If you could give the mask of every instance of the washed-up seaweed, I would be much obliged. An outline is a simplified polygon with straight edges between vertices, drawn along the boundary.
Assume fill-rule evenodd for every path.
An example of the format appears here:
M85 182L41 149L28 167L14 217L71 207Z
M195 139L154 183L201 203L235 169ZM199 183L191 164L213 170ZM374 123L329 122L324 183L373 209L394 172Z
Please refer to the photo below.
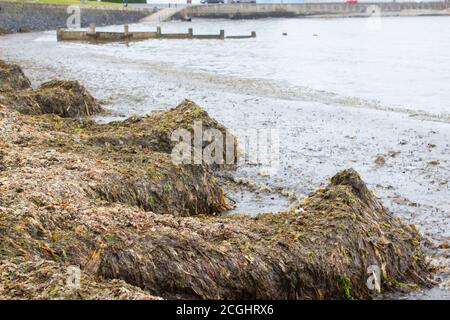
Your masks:
M238 217L225 218L184 219L171 222L157 218L141 234L133 233L133 248L124 248L119 240L106 249L99 271L102 276L121 279L167 298L214 299L359 299L369 298L373 294L366 283L371 274L366 271L371 266L379 266L382 291L394 288L417 288L430 283L424 271L426 267L420 249L420 238L415 228L404 224L389 213L367 188L355 171L345 170L334 176L329 186L310 195L302 206L302 213L263 214L256 218Z
M26 116L1 103L0 111L0 298L50 298L61 299L82 297L87 299L126 298L253 299L367 299L379 293L366 285L374 266L380 270L380 291L415 290L430 285L428 266L421 250L421 237L414 226L406 224L389 212L368 188L356 171L350 169L341 171L331 178L329 185L312 193L291 211L274 214L261 214L254 218L239 215L219 216L229 206L212 170L205 164L174 164L169 155L174 142L169 138L171 130L182 128L193 130L191 123L201 119L207 128L225 129L192 101L185 101L173 109L140 118L133 117L126 121L103 125L87 120L61 118L55 115ZM64 280L66 269L76 265L83 271L79 289L68 288Z
M31 83L25 75L20 66L16 64L10 64L0 60L0 89L7 89L20 90L27 89L31 87Z
M103 112L99 103L78 81L58 80L53 80L42 84L39 88L35 89L31 88L30 82L24 74L20 66L0 61L0 97L0 103L6 104L20 112L20 113L28 115L55 114L64 117L73 117L90 116Z
M40 259L35 260L29 259L23 259L23 261L13 263L9 261L3 260L0 265L0 299L34 299L45 300L54 299L77 300L108 299L147 300L155 300L159 299L140 289L121 280L114 279L108 280L97 277L80 270L80 281L83 285L77 288L70 281L70 268L64 266L52 260Z
M221 124L214 119L210 117L208 113L192 101L186 99L174 108L163 112L154 112L147 116L143 117L133 117L123 121L110 123L108 126L96 126L92 123L87 127L90 131L89 143L94 145L103 144L117 147L124 146L133 146L158 152L167 153L171 153L175 145L180 142L173 133L179 130L186 130L189 134L189 139L186 141L189 145L194 146L194 135L199 134L202 139L201 144L200 153L215 139L206 139L206 133L210 130L215 130L220 133L222 141L221 146L222 151L221 158L223 162L222 166L213 165L209 166L213 168L222 167L220 168L229 167L236 163L237 141L235 137ZM190 161L194 163L196 150L192 147ZM200 157L200 164L204 164Z

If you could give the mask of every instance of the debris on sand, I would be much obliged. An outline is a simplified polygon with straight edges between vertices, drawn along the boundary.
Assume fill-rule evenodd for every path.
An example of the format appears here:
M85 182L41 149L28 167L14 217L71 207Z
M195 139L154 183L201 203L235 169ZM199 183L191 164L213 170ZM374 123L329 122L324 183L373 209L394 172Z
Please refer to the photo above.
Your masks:
M208 113L192 101L186 99L176 107L164 112L154 112L147 116L143 117L133 117L127 120L120 122L114 122L107 126L90 126L90 130L92 134L90 138L91 142L97 144L109 144L113 146L124 145L132 145L144 148L148 148L154 151L170 153L177 142L172 139L172 134L177 130L184 129L191 133L191 143L193 143L195 126L197 123L203 132L210 129L219 131L225 137L229 137L232 145L232 151L236 150L235 146L237 143L236 139L228 132L226 128L208 115ZM224 160L226 157L226 142L225 138L223 142ZM202 149L208 145L208 141L202 141ZM235 153L233 153L234 159L234 163L236 157Z
M116 291L95 291L100 280L107 288L114 279L122 280L134 289L132 297L142 288L151 296L200 299L213 298L228 299L247 298L265 299L370 298L371 292L366 285L368 266L377 265L382 271L382 291L403 288L416 288L420 285L427 285L427 267L420 249L420 236L413 226L406 225L389 213L368 189L355 170L346 170L333 177L329 186L310 195L301 205L302 213L263 214L256 217L201 215L197 217L178 217L190 194L197 198L198 210L190 213L206 213L220 198L202 188L215 180L214 176L198 165L199 174L183 172L193 170L163 162L164 154L125 144L120 146L90 145L89 129L74 129L75 121L50 116L34 120L0 107L0 121L2 160L0 204L1 264L28 274L27 264L43 263L62 271L70 265L80 266L88 275L82 282L85 297L108 297ZM15 278L7 276L2 283L0 295L11 298L40 297L38 290L49 277L31 276L25 289L19 291ZM163 186L152 201L161 214L150 212L140 201L154 192L146 183L153 180L153 187ZM95 194L102 185L118 194L124 193L123 198ZM67 297L62 287L54 297ZM184 179L178 188L171 178ZM174 189L163 189L168 180ZM153 167L146 176L142 168ZM97 134L101 125L93 124ZM126 178L135 180L134 187ZM110 177L116 175L114 183Z
M59 80L54 80L44 83L37 89L32 89L29 81L24 74L20 66L14 64L10 64L0 61L0 97L0 103L5 104L4 99L8 101L9 106L19 111L20 113L30 115L55 114L64 117L73 117L90 116L102 112L99 102L77 81Z
M54 114L64 117L77 117L94 115L100 113L102 109L97 101L78 81L56 80L52 80L41 85L38 89L22 91L14 96L14 100L17 109L20 113L29 115Z
M430 165L434 165L435 166L440 164L440 161L438 160L432 160L427 163Z
M170 214L178 216L188 216L200 214L217 214L230 209L230 205L226 202L224 193L209 166L190 164L180 166L172 162L171 153L174 143L170 138L170 131L182 128L189 130L192 122L201 121L204 128L212 128L225 131L224 127L218 123L196 104L186 99L176 107L163 113L157 112L145 117L134 117L122 122L116 122L108 124L97 124L93 121L71 120L61 122L59 118L51 118L48 125L67 134L61 135L54 135L52 139L46 142L49 147L67 152L82 153L109 166L96 179L96 183L91 183L87 189L93 197L97 196L110 202L120 202L139 207L147 211L163 214Z
M160 298L153 296L141 289L128 284L124 281L115 279L111 280L106 280L80 270L79 277L79 287L77 281L70 282L71 278L70 267L63 267L60 263L50 260L42 259L36 260L20 259L24 261L14 263L7 261L0 262L0 299L33 299L46 300L53 299L78 300L82 299L86 300L99 299L155 300Z
M405 224L387 211L354 170L344 170L335 175L327 187L317 190L291 211L277 214L261 214L254 218L237 215L218 216L221 212L230 208L211 168L205 164L174 164L170 157L172 143L169 131L181 128L193 131L192 123L202 119L203 126L219 130L227 130L193 102L186 100L174 109L124 121L101 125L89 120L64 118L55 115L25 116L0 103L0 249L0 298L55 299L151 299L156 297L199 299L366 299L378 294L367 287L368 269L377 266L380 271L380 291L413 290L430 285L428 265L421 250L421 238L414 226ZM74 266L81 269L80 288L75 290L65 282L68 270Z
M339 299L368 298L371 293L367 286L367 268L373 265L379 266L382 274L382 290L389 290L395 287L415 287L428 284L424 260L419 248L420 238L414 227L408 226L392 216L371 193L355 171L347 170L337 174L327 188L317 191L306 199L301 215L290 213L264 214L254 218L239 216L224 218L183 219L170 222L155 215L146 234L133 234L133 250L127 249L118 241L106 249L99 273L108 278L119 278L167 298L214 299Z
M382 166L384 165L386 161L384 156L383 155L379 155L375 158L374 163L378 166Z
M31 87L31 83L30 82L23 72L20 66L16 64L9 64L1 60L0 61L0 89L7 89L22 90L27 89Z

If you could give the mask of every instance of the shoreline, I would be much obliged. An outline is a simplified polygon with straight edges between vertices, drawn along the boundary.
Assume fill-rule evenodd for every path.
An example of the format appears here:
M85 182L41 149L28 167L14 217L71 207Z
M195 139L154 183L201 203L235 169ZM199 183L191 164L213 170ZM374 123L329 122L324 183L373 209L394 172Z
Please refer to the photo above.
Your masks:
M366 285L366 268L372 265L381 265L383 269L381 291L412 290L431 286L430 273L421 248L422 240L416 228L393 216L367 187L355 170L347 169L334 175L328 185L309 194L301 204L286 212L261 214L254 218L238 215L222 217L216 215L230 208L214 176L217 169L204 165L174 165L168 156L173 146L168 137L177 128L192 129L192 122L201 120L206 127L224 131L224 127L193 102L186 100L171 110L102 125L64 113L58 116L61 107L72 109L78 104L82 111L87 102L74 99L90 97L71 82L52 82L33 89L18 66L3 63L0 109L1 152L0 157L0 204L2 248L0 252L2 283L0 296L4 298L74 298L64 285L48 282L51 275L41 269L50 266L59 272L69 266L78 266L86 276L83 294L85 298L102 298L234 299L367 299L376 296ZM33 288L47 288L42 291L25 290L11 279L18 270L27 276L27 284ZM21 99L21 95L33 98L33 90L39 90L41 109L35 110L36 102ZM128 289L128 296L110 294L121 280ZM60 100L63 95L74 96L72 101ZM54 102L57 109L41 108ZM36 113L29 116L28 107ZM56 88L61 91L53 95Z
M401 193L402 191L396 188L398 190L393 191L389 187L388 185L374 178L373 175L377 173L370 173L370 169L369 172L364 172L364 177L371 176L368 180L369 181L371 186L375 186L375 185L378 181L379 185L379 186L375 187L378 189L377 192L381 191L385 196L383 197L383 201L388 201L390 200L386 199L386 195L388 195L387 198L389 198L391 193ZM176 97L175 98L171 97L169 100L167 96L163 96L163 97L159 99L165 109L165 107L166 107L175 105L175 101L180 98L180 94L185 95L186 91L183 89L177 88L183 93L175 93ZM70 71L68 70L59 70L57 73L56 70L49 71L48 74L43 77L44 79L49 76L48 75L49 73L53 78L55 73L61 76L61 75L65 76L67 75L79 77L79 73L77 73L77 70L70 69ZM42 68L43 68L45 64L41 63L36 63L36 61L34 61L34 65L32 62L27 62L29 68L30 67L31 67L30 72L36 73L34 72L37 70L33 70L33 66L38 68L38 72L42 73ZM415 122L415 123L411 120L407 120L407 117L403 117L400 115L396 115L393 117L398 118L398 121L406 121L411 124L407 124L412 128L419 123L421 127L422 126L423 122ZM214 110L215 115L219 112L213 108L211 108L211 103L212 105L217 104L219 104L221 100L219 99L215 99L214 101L214 97L210 95L208 95L208 100L210 97L213 101L209 103L209 109ZM157 77L153 78L153 81L148 80L150 81L148 82L158 81L162 81L167 80L167 82L170 82L170 77L165 76L167 77L162 77L163 80L157 78ZM436 130L436 128L428 124L424 124L423 126L430 129L430 130L434 130L438 131L443 128L439 127L440 128ZM206 81L207 82L204 78L200 79L202 77L194 77L197 78L195 84L201 84L201 83ZM224 119L228 124L230 123L230 119L226 117L225 116L224 118L222 113L220 119ZM183 77L183 79L185 78L189 78L189 71L186 71ZM360 115L364 117L368 114L364 111L362 111ZM37 78L33 73L32 77L39 80L41 76L37 76ZM161 87L163 88L156 88L156 89L164 91L166 87ZM382 116L377 118L380 121L384 121ZM395 167L392 171L397 171L400 167ZM256 95L256 91L250 93L252 96ZM140 66L140 70L145 70L144 66ZM175 87L178 87L179 83L175 81ZM346 112L340 108L338 108L339 112ZM326 110L319 109L319 113L321 113L325 111ZM165 72L162 70L157 71L161 74ZM407 219L408 222L414 221L414 219ZM392 159L389 158L388 162L389 164L389 161L394 161L396 160ZM325 119L331 120L331 118L326 118L328 117L324 116ZM92 82L94 83L90 83L91 87L96 82ZM109 88L112 93L114 88ZM218 84L218 83L214 84L217 88ZM310 109L306 108L305 110L306 112ZM411 203L407 205L414 205L414 203ZM201 105L204 105L204 102L202 101ZM308 156L308 154L304 154L306 155L301 155L304 156ZM426 130L422 132L426 134ZM391 180L395 180L395 178L391 178ZM445 165L445 162L443 162L442 165ZM415 200L416 199L412 197L411 199ZM424 207L422 207L422 210L425 210ZM210 84L208 84L208 86L213 86ZM429 235L428 232L424 233ZM166 86L170 88L170 85ZM228 90L232 90L229 87ZM237 99L234 96L233 99ZM238 110L234 110L235 113ZM158 106L161 107L160 103ZM200 93L200 98L202 94ZM441 139L442 141L442 135L441 137L440 135ZM240 102L239 103L243 102L238 100ZM131 105L134 103L130 103ZM419 133L417 134L421 134L423 133ZM367 161L365 160L363 159L363 161ZM411 206L411 210L413 210L412 208ZM149 73L151 70L150 68ZM95 84L94 86L96 89ZM223 85L222 87L219 88L223 88ZM403 149L402 152L404 153ZM243 89L238 89L241 90ZM304 169L303 167L302 170ZM392 210L395 211L397 210Z

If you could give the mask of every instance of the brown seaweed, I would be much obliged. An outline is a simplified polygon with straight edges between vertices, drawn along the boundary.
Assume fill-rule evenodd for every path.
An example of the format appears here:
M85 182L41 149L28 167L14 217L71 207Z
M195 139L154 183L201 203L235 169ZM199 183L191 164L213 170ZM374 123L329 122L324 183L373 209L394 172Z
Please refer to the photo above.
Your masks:
M201 119L205 126L224 131L224 127L191 101L185 101L171 110L125 121L102 125L86 120L65 119L55 115L27 116L17 113L5 100L0 106L0 298L115 298L124 299L161 297L167 298L214 299L365 299L376 295L367 287L368 267L375 265L382 271L381 291L413 290L430 285L428 266L421 250L421 237L414 226L405 224L387 210L353 169L344 170L332 177L329 185L305 198L299 208L276 214L261 214L254 218L235 215L220 217L219 213L230 208L212 170L205 164L176 165L169 159L173 143L169 137L171 131L181 127L191 129L191 122ZM70 265L82 268L81 289L72 291L64 283L64 273Z

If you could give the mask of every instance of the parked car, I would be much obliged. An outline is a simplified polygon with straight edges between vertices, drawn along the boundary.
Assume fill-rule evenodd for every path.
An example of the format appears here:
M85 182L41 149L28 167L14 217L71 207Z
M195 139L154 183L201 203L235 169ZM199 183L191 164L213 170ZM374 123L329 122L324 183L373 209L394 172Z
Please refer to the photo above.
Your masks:
M346 0L346 3L349 4L358 4L358 0Z

